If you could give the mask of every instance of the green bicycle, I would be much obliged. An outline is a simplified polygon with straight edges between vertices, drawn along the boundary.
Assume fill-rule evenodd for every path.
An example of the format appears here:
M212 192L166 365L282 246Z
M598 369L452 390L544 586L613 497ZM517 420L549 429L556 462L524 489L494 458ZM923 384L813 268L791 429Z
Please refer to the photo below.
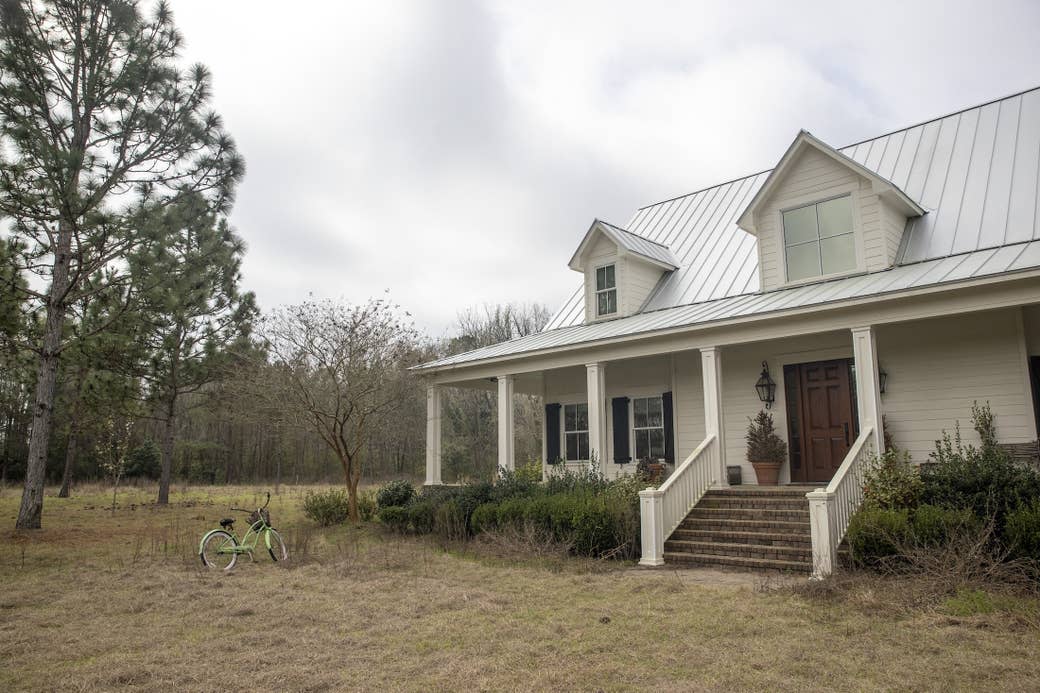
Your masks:
M254 550L259 543L262 535L267 552L275 562L288 560L288 552L284 541L279 533L271 526L270 515L266 508L270 501L270 493L267 493L267 499L264 505L254 511L232 507L231 510L249 513L249 528L240 542L234 531L234 518L225 518L220 521L221 529L213 529L204 535L199 544L199 555L203 565L227 571L233 568L240 554L248 554L252 560Z

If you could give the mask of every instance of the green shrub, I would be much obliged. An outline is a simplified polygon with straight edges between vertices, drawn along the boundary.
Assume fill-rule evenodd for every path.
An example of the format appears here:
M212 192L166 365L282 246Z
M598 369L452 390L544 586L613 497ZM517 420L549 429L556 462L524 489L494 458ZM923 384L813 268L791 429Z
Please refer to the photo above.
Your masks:
M911 536L909 537L913 544L920 546L936 547L944 544L965 531L977 528L979 519L968 509L946 508L924 504L914 509L911 521Z
M140 445L131 450L127 457L127 465L125 473L127 477L133 477L155 479L159 479L161 468L161 454L157 445L152 439L148 438Z
M407 530L410 523L410 519L408 509L400 506L387 506L379 509L377 516L380 522L393 531L403 533Z
M407 515L409 524L416 533L423 535L433 533L435 525L435 518L438 506L437 502L430 500L417 500L405 508Z
M468 535L467 519L458 502L454 499L450 499L436 506L434 517L434 532L442 539L446 541L460 541L466 539Z
M882 455L874 457L865 475L864 484L864 503L867 507L882 509L915 508L919 502L924 486L918 468L912 464L908 453L889 450Z
M498 505L495 503L487 503L477 506L470 517L469 526L472 533L477 534L485 532L493 531L498 528Z
M846 534L852 559L856 565L867 566L876 566L898 555L902 547L907 546L911 533L909 511L905 509L891 509L863 508L852 517Z
M396 507L402 507L407 505L416 496L416 492L412 484L405 480L395 480L387 483L380 487L376 495L376 503L379 508Z
M345 522L349 516L349 497L346 489L330 489L323 492L308 492L304 498L303 507L304 513L307 518L315 522L320 526L325 527Z
M526 472L524 466L514 471L502 470L499 479L494 485L492 491L492 497L499 501L512 498L530 496L541 491L541 479L540 470L537 478Z
M1005 540L1005 525L1008 514L1040 495L1040 472L1018 464L997 444L993 416L988 404L981 406L976 403L972 409L973 425L983 444L979 448L963 443L958 424L952 436L944 431L941 439L936 442L936 449L930 456L932 463L922 473L923 487L920 501L933 505L970 509L978 518L993 518L996 536Z
M1040 499L1033 499L1030 503L1022 505L1015 510L1008 514L1006 524L1006 542L1009 548L1016 557L1040 561Z
M375 516L377 508L375 491L368 489L358 491L357 501L359 516L362 521L371 521Z

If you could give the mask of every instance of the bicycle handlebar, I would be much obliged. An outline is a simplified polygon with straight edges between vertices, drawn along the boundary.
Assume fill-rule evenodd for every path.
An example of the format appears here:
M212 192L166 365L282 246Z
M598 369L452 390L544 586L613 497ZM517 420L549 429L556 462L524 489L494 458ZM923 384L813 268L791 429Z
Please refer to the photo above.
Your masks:
M246 509L229 506L229 510L250 513L255 511ZM270 494L268 491L266 495L266 500L263 506L257 509L259 510L267 509L265 508L269 505L270 499Z

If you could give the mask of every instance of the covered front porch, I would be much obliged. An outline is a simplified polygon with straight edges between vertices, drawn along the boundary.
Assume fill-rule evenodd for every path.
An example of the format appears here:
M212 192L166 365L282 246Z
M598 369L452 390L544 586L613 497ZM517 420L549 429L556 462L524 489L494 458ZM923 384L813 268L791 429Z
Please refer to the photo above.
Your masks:
M660 565L664 560L664 542L708 489L729 486L729 467L738 467L742 485L759 483L744 450L748 419L767 406L790 452L780 471L780 483L820 489L809 494L813 508L814 566L827 573L833 563L834 545L859 501L861 464L885 446L886 429L900 449L908 451L917 462L926 461L935 439L959 419L967 420L972 401L991 401L1004 442L1023 442L1037 439L1029 376L1029 354L1037 351L1035 308L1010 307L959 315L850 326L796 334L800 325L777 325L775 330L737 331L634 342L619 347L590 347L574 354L549 354L517 359L490 372L488 365L435 375L428 387L427 484L441 484L441 396L445 387L477 387L497 392L498 466L513 470L517 465L512 402L517 393L538 396L543 402L542 464L595 465L606 479L633 473L640 459L662 461L670 474L659 488L642 492L643 565ZM775 386L771 401L763 401L755 386L764 369Z

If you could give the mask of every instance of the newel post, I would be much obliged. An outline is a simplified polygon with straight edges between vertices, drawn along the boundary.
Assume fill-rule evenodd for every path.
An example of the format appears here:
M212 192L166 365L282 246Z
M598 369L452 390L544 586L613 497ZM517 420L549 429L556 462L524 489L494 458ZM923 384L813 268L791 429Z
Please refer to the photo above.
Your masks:
M663 566L664 540L663 492L656 489L646 489L639 492L640 506L642 555L639 564L645 566Z
M835 499L834 494L823 489L818 489L806 494L809 503L813 564L813 578L819 579L826 577L832 573L836 562L836 547L833 541L834 532L833 524Z

